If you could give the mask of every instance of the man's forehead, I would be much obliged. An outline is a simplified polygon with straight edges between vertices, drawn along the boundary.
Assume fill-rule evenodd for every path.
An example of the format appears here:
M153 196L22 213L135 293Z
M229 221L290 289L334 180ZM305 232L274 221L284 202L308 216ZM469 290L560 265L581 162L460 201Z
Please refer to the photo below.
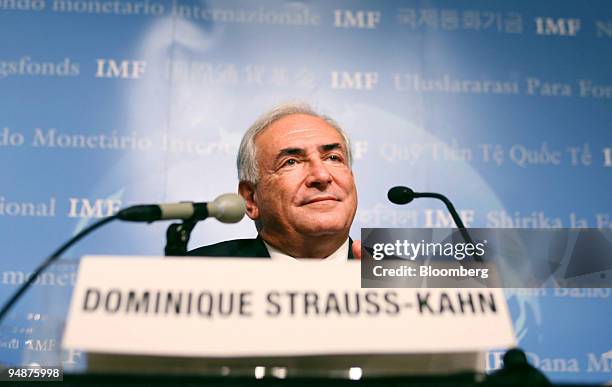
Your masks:
M256 139L257 144L266 148L270 151L279 151L280 149L289 148L320 147L339 143L344 149L344 141L340 133L328 123L319 117L301 114L296 114L284 117L276 121L270 125L259 134Z

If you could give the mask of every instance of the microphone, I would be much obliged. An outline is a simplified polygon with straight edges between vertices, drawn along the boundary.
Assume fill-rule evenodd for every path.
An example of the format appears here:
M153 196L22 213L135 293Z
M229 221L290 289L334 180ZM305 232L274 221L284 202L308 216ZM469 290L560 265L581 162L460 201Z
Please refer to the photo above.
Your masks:
M390 189L387 194L388 198L392 203L400 205L407 204L411 202L415 198L420 196L411 189L407 187L401 186L397 186Z
M424 193L415 192L410 188L403 186L397 186L389 189L387 196L392 203L400 205L407 204L416 198L420 198L425 197L438 199L444 202L462 236L466 242L473 244L473 241L469 235L466 228L453 205L447 197L439 193L423 192ZM476 261L480 261L480 257L476 257Z
M190 223L190 229L181 234L181 242L186 246L189 237L189 233L197 221L213 217L224 223L237 223L245 216L246 206L243 198L236 193L227 193L219 196L211 203L195 203L191 202L153 205L137 205L121 210L116 214L99 220L79 232L61 246L39 265L35 270L8 300L0 307L0 323L5 318L12 307L30 286L38 279L40 274L50 265L54 262L68 249L77 242L98 228L116 219L131 221L153 222L157 220L174 219L185 219L185 224Z
M132 206L122 210L117 213L117 218L124 221L143 222L152 222L160 220L181 219L185 220L189 219L197 221L213 217L224 223L237 223L244 217L246 210L246 206L244 200L240 195L233 193L219 195L214 201L208 203L204 202L197 203L192 202L160 204L138 205Z
M416 198L426 197L439 199L444 202L452 217L459 229L465 229L464 225L453 205L448 198L441 194L437 193L431 193L427 192L421 193L415 192L410 188L403 186L397 186L389 189L387 196L392 203L400 205L407 204Z

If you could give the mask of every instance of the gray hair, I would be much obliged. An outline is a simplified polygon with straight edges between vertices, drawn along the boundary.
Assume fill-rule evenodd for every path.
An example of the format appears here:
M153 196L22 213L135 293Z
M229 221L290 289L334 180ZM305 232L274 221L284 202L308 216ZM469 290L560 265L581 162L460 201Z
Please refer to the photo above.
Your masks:
M259 180L259 169L257 163L257 150L255 144L256 137L268 127L275 122L286 116L297 114L304 114L320 118L336 130L340 134L343 139L347 155L348 166L352 166L352 157L349 137L336 122L328 116L320 114L314 111L308 104L300 102L280 104L258 118L245 133L242 139L239 149L237 159L238 180L257 184Z

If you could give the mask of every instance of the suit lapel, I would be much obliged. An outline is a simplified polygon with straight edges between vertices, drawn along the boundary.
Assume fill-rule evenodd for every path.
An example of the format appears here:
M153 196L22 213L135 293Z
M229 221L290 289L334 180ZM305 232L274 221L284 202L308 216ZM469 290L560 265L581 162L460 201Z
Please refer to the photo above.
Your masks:
M248 256L266 258L270 258L269 253L261 237L258 235L256 239L252 240L252 243L245 247L241 249L240 254L242 256Z

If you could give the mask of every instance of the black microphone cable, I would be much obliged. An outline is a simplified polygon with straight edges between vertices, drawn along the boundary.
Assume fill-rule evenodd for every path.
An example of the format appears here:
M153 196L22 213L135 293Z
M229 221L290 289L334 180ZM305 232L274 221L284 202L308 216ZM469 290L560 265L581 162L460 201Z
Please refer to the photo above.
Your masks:
M23 283L19 288L2 307L0 310L0 324L15 303L22 295L36 280L41 273L54 262L69 248L75 243L96 229L118 218L117 214L103 219L96 222L82 230L61 246L51 255L39 265L26 282Z

